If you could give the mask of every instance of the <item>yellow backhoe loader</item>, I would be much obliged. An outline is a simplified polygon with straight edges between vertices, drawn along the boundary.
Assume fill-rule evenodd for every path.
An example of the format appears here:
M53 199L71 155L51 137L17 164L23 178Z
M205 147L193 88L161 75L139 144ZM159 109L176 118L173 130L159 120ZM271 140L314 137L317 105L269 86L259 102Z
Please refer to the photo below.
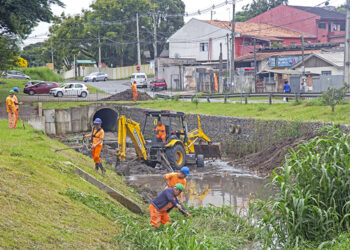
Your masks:
M165 110L166 111L145 111L145 119L143 128L141 129L140 124L121 115L118 121L118 145L116 154L117 158L117 164L126 160L126 140L127 136L131 139L138 158L144 160L147 165L154 167L158 163L167 168L173 170L181 169L184 165L196 165L199 167L204 167L204 155L201 153L204 152L212 157L221 157L219 144L212 144L210 139L202 130L200 122L200 118L198 115L198 128L188 132L187 125L185 118L184 113ZM160 119L165 126L166 130L166 141L164 142L157 140L156 135L152 132ZM153 123L149 123L149 120L153 120Z

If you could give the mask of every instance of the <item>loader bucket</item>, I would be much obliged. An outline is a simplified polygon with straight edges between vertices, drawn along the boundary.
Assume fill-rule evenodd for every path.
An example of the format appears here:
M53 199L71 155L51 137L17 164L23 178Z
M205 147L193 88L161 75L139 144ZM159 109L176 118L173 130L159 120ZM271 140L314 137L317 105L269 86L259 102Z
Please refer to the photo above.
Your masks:
M204 156L204 158L221 158L221 144L219 143L214 143L210 144L195 144L194 146L196 155L200 154Z

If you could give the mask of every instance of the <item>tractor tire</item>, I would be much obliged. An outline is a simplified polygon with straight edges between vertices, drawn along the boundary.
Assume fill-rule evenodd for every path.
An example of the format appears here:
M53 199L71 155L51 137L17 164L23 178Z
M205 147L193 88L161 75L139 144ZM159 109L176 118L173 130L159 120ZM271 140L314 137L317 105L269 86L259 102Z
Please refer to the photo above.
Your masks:
M198 155L197 156L197 167L199 168L203 168L204 166L204 156L200 154Z
M179 170L185 165L186 155L185 151L182 145L178 144L175 145L175 146L166 150L166 154L169 162L171 165L173 169Z
M146 161L146 164L150 167L155 168L157 164L157 162L151 161Z

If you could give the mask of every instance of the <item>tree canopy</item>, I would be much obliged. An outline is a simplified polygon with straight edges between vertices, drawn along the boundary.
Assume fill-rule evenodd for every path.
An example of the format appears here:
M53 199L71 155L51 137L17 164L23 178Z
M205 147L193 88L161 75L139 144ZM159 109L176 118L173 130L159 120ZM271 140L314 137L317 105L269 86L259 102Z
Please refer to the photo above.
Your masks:
M55 20L54 24L50 27L50 38L42 44L44 50L50 50L52 46L54 52L55 66L58 70L64 67L69 69L72 65L74 54L79 59L91 59L98 62L98 47L101 46L101 52L102 62L109 66L122 66L135 64L137 60L137 53L136 46L137 42L136 29L136 14L139 13L139 20L141 51L150 51L151 58L154 58L153 41L154 43L153 29L154 19L157 26L157 40L158 56L164 48L165 49L167 39L184 24L183 16L168 16L174 14L184 13L185 6L182 0L96 0L91 6L80 15L72 17L63 15L59 18ZM24 55L22 56L28 60L30 65L34 62ZM142 52L142 58L144 62L145 57Z

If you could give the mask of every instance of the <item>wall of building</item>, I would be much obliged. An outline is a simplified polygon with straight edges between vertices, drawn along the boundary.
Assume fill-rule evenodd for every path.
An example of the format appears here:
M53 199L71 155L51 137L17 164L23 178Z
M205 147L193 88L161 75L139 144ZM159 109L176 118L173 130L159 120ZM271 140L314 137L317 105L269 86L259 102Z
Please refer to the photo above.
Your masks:
M299 10L288 6L280 5L247 21L247 22L266 23L278 25L288 28L292 30L303 32L307 34L317 36L317 30L316 21L321 18L314 14Z

